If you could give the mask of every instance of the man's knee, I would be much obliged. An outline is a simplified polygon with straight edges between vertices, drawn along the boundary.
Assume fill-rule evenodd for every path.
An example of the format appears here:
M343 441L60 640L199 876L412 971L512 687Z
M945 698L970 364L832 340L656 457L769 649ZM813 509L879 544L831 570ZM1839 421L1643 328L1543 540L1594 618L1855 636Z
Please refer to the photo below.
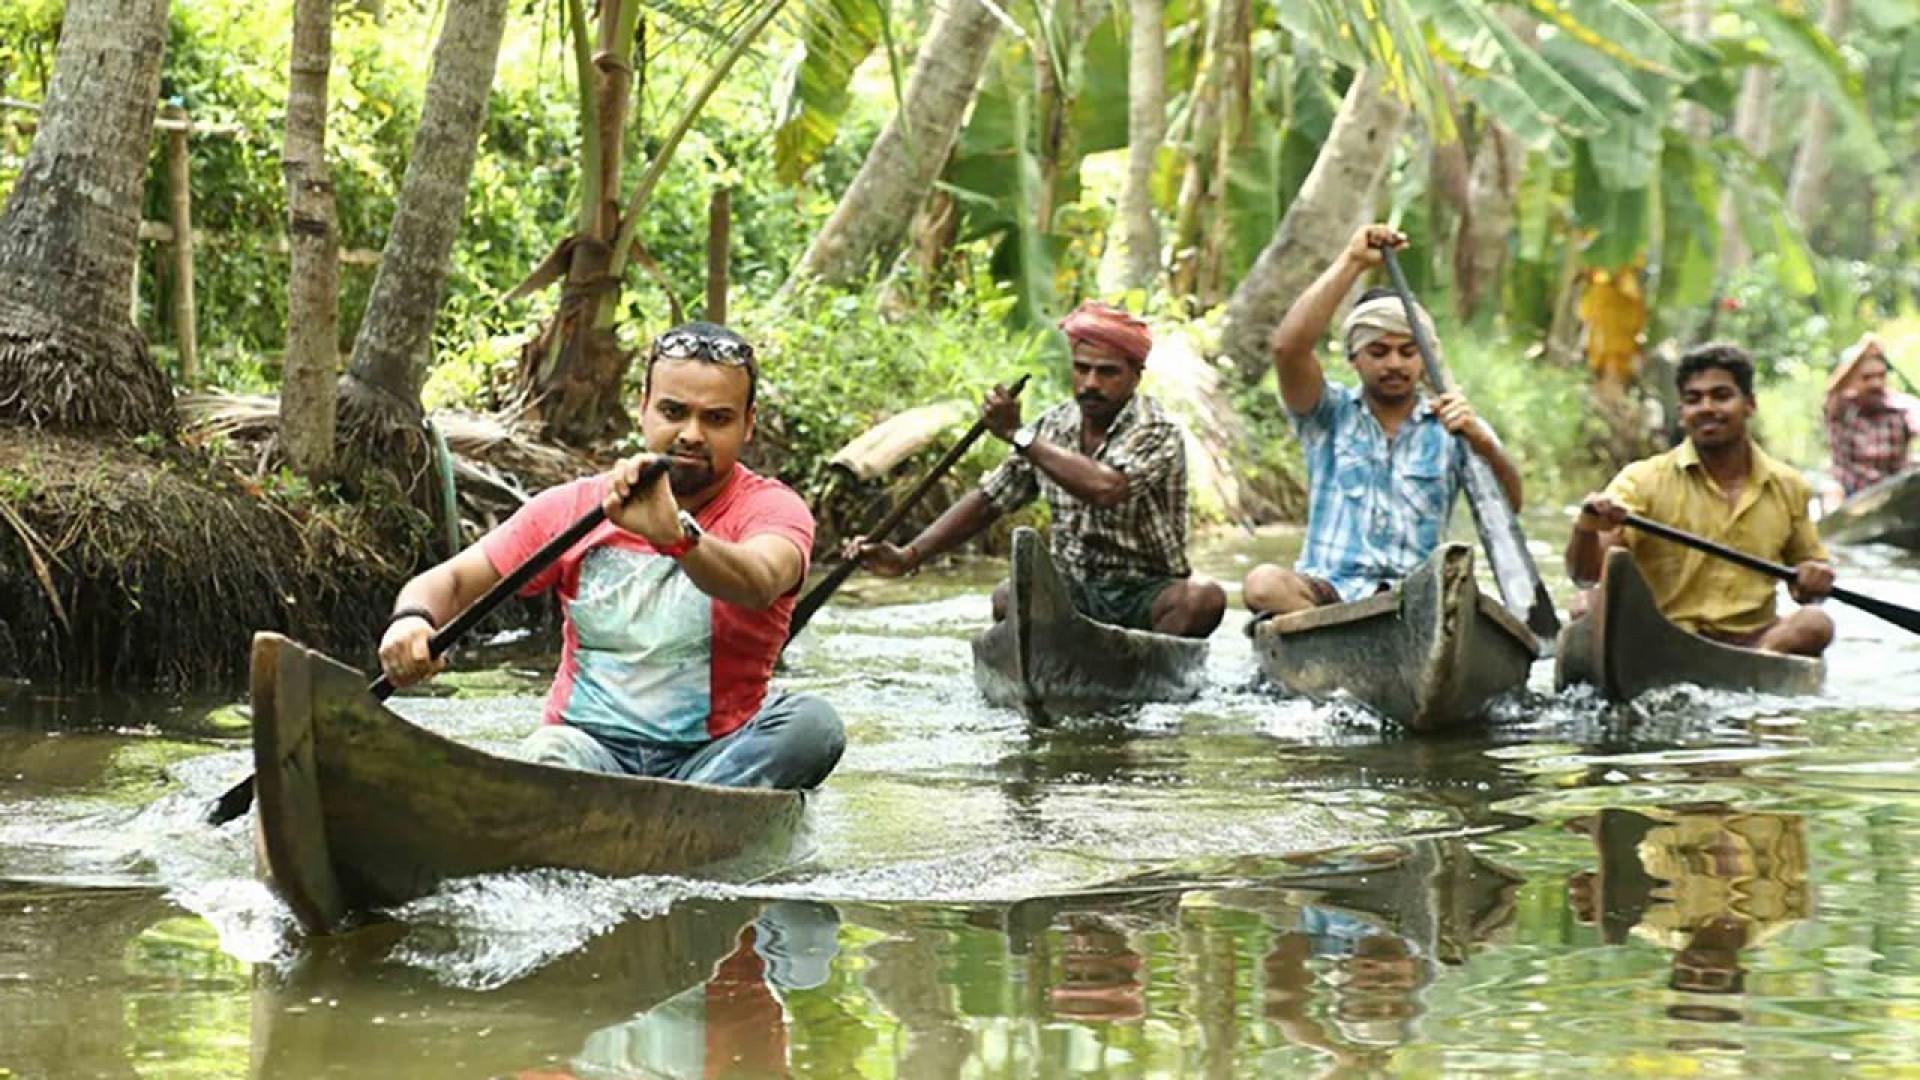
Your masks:
M559 767L616 774L625 772L613 754L588 732L566 724L544 724L523 739L516 749L516 756L530 762Z
M1835 635L1835 625L1830 615L1819 607L1803 607L1791 617L1799 623L1799 632L1803 646L1801 651L1808 655L1820 655L1830 645Z
M1174 583L1166 590L1163 610L1156 614L1155 622L1157 630L1191 637L1207 637L1218 627L1224 616L1227 600L1224 590L1217 582L1202 577Z
M1272 613L1285 614L1308 609L1317 605L1313 588L1306 578L1295 572L1270 564L1262 564L1249 572L1243 583L1243 598L1248 609L1257 613Z
M777 729L777 756L781 761L781 773L795 781L791 787L817 787L837 765L845 750L845 728L835 708L823 698L807 694L788 694L783 696L769 712L770 727Z

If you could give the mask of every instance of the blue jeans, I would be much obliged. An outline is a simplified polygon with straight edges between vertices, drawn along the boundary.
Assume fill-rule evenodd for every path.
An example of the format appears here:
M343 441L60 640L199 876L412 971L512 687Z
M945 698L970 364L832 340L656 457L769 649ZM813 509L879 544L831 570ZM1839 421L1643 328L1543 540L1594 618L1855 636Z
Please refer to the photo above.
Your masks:
M528 761L577 769L728 786L800 789L817 787L831 772L844 752L844 728L833 707L820 697L775 691L768 694L760 709L745 725L723 737L702 743L654 743L641 740L606 738L568 724L544 725L521 742L517 755Z

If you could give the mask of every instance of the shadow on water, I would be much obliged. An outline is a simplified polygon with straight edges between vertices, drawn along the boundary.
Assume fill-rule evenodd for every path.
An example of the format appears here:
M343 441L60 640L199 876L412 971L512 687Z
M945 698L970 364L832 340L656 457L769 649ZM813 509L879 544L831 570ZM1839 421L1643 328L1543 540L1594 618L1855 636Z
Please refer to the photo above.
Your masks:
M17 685L0 692L0 1075L195 1076L1047 1076L1691 1073L1829 1075L1904 1064L1920 1037L1920 774L1911 747L1920 646L1838 611L1842 639L1825 696L1803 703L1678 689L1619 708L1552 690L1546 664L1484 731L1452 738L1401 738L1349 706L1278 700L1248 682L1253 659L1234 621L1215 638L1211 689L1197 701L1035 727L974 697L967 639L985 617L985 568L944 594L871 590L871 604L829 608L796 651L784 679L837 701L850 728L848 757L811 812L817 843L808 861L753 884L520 873L458 882L343 940L295 942L282 909L252 878L250 821L205 830L197 810L246 765L226 715L205 705L65 697ZM540 662L515 651L399 709L430 729L487 747L517 738L539 708ZM1894 599L1920 600L1920 576L1896 557L1858 556ZM1209 568L1226 578L1258 552L1226 552Z

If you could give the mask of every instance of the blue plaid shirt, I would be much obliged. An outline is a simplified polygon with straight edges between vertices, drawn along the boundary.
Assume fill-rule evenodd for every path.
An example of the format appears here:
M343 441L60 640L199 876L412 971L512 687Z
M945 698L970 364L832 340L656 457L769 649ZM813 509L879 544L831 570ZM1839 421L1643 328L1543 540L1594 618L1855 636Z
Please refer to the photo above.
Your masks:
M1458 468L1471 450L1446 431L1429 404L1423 401L1391 440L1355 390L1327 381L1313 410L1291 416L1306 459L1310 492L1308 531L1296 571L1328 581L1346 602L1369 595L1385 583L1397 582L1420 565L1442 541L1459 487Z

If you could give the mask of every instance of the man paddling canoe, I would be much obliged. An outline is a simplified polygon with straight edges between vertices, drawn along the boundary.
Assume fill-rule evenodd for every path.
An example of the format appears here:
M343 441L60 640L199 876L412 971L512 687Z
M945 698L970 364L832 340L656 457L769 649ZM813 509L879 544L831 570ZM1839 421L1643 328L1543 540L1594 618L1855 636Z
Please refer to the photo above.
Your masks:
M1242 593L1252 612L1283 614L1362 598L1398 581L1424 563L1441 541L1460 487L1459 470L1469 446L1491 465L1510 504L1518 510L1522 494L1520 475L1490 430L1458 392L1427 399L1420 390L1424 366L1401 300L1392 290L1376 289L1363 294L1342 326L1346 353L1362 384L1359 392L1328 382L1314 350L1338 307L1365 272L1382 264L1381 247L1405 248L1408 238L1387 226L1371 225L1356 231L1348 247L1291 306L1273 336L1274 361L1282 396L1305 451L1310 487L1308 530L1301 556L1291 571L1268 563L1255 567L1246 577ZM1430 318L1418 308L1429 339L1434 337Z
M1908 468L1909 449L1920 428L1920 401L1888 390L1890 366L1880 340L1869 333L1847 351L1828 383L1824 412L1833 474L1847 496Z
M1094 620L1130 628L1204 639L1217 627L1224 613L1225 595L1219 584L1192 574L1186 555L1188 516L1184 438L1179 426L1160 404L1137 390L1152 342L1146 324L1117 308L1089 300L1059 322L1069 341L1073 399L1052 408L1032 425L1022 427L1020 400L1000 385L984 401L981 413L989 431L1014 449L993 473L905 546L856 539L849 548L871 572L891 578L913 571L928 559L966 542L1001 515L1044 495L1051 513L1051 555L1067 582L1075 607ZM993 619L1005 619L1008 585L1003 582L993 594Z
M1737 346L1709 343L1683 355L1676 376L1685 441L1673 450L1627 465L1602 493L1587 496L1564 554L1569 575L1582 587L1597 583L1607 548L1626 547L1651 587L1662 615L1683 629L1727 644L1818 657L1832 640L1833 622L1825 612L1808 605L1782 618L1776 613L1775 582L1763 575L1623 525L1628 512L1708 538L1747 553L1793 566L1797 575L1788 590L1798 603L1811 605L1827 595L1835 576L1808 510L1809 487L1802 475L1767 455L1752 439L1747 425L1755 410L1752 361Z
M470 548L411 580L402 590L380 649L382 667L398 687L432 677L444 664L429 658L429 636L597 502L605 504L607 520L526 585L520 595L558 594L564 621L564 649L540 728L523 743L522 755L539 762L583 769L742 787L805 788L819 785L834 768L845 744L842 726L832 707L818 697L767 691L812 544L814 521L803 501L786 486L738 464L739 451L753 433L757 374L752 347L730 330L711 323L690 323L660 335L649 351L640 423L647 450L605 473L546 490ZM670 457L666 480L634 490L642 468L659 454Z

